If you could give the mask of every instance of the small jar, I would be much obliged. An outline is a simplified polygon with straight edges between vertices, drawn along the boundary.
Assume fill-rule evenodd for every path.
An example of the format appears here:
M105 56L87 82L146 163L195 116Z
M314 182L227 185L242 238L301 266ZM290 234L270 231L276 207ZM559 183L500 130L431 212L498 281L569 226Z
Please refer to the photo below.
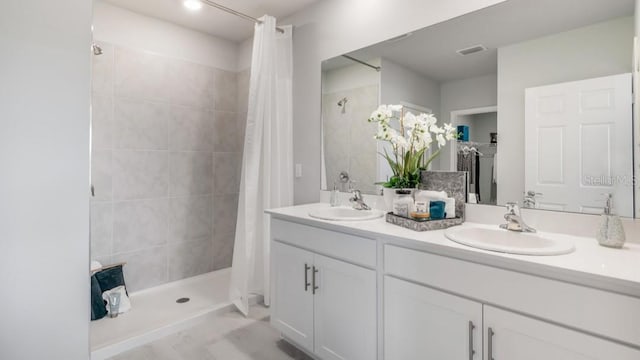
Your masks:
M414 201L410 190L396 190L396 192L393 203L393 214L404 217L409 217L410 213L415 211L414 206Z
M415 211L418 213L429 213L430 199L427 192L422 190L416 192L415 199Z

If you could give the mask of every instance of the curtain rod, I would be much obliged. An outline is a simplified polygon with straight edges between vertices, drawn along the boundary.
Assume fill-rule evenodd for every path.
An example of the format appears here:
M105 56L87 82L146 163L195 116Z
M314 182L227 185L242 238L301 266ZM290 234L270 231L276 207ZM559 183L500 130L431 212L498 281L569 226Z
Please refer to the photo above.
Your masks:
M237 16L242 18L246 20L252 21L256 23L262 24L264 22L254 17L253 17L237 11L214 2L209 0L201 0L203 3L215 8ZM282 28L276 27L276 30L280 33L284 33L284 30Z
M379 72L381 71L381 67L372 65L360 60L355 58L348 55L341 55L344 57L348 59L361 64L369 67L374 69Z

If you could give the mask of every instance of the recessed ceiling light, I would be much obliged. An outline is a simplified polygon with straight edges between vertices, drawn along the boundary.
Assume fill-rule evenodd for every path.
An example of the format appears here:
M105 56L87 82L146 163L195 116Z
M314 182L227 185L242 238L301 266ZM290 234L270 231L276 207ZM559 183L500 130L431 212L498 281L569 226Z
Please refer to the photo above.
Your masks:
M192 11L196 11L201 9L203 5L201 1L199 0L184 0L183 3L184 6L188 9Z

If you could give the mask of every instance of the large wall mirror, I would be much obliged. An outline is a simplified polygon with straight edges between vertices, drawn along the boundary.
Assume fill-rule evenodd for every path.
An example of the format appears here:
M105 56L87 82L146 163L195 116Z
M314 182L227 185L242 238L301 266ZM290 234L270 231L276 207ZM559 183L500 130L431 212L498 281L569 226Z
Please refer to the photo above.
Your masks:
M466 126L468 138L450 143L430 166L432 170L469 170L471 202L499 205L513 200L528 208L599 214L605 205L605 193L613 194L616 213L628 217L634 217L634 139L632 78L634 51L634 0L510 0L503 3L324 61L322 65L322 117L323 121L322 188L347 190L349 181L365 193L380 193L378 182L385 181L390 173L385 160L378 154L381 146L375 138L376 125L366 121L379 104L402 104L409 111L434 113L439 122Z

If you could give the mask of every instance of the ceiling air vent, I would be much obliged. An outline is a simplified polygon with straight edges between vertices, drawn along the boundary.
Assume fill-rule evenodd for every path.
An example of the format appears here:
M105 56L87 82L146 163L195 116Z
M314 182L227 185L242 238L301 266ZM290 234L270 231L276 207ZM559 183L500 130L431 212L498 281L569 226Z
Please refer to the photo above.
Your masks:
M471 54L480 52L488 50L485 46L481 45L475 45L470 47L462 49L455 51L459 54L463 56L466 56Z

